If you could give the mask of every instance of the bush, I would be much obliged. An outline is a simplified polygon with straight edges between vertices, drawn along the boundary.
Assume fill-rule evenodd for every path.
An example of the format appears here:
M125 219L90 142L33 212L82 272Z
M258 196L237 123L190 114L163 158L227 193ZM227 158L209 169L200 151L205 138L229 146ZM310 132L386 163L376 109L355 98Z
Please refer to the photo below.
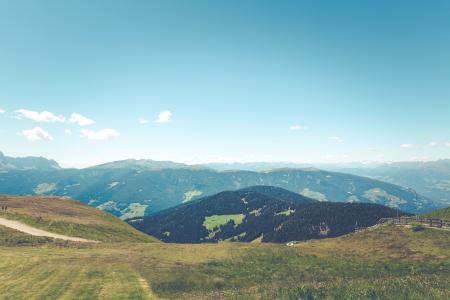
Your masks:
M425 229L425 226L419 223L413 223L411 226L412 231L416 232L421 231Z

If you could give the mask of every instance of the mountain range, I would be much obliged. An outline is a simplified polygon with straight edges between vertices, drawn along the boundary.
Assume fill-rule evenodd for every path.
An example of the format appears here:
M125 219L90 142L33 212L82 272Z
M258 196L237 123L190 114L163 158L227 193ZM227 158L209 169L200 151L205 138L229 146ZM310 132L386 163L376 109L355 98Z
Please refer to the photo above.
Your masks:
M46 195L71 197L125 219L139 216L155 214L159 211L224 191L231 191L258 185L264 185L280 187L295 193L321 201L382 204L412 213L424 212L446 206L441 202L424 196L412 189L370 178L338 172L325 171L313 168L293 169L288 168L257 172L240 170L230 171L219 171L203 166L193 166L171 162L163 162L148 160L124 160L83 169L62 169L52 160L40 163L45 158L39 158L35 164L29 164L25 167L3 168L0 174L0 193L18 195Z

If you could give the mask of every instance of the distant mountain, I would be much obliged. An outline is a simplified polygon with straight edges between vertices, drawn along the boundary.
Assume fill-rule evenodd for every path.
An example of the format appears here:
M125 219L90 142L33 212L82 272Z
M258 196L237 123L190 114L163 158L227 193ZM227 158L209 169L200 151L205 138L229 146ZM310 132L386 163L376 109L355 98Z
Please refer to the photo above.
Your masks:
M42 157L19 157L17 158L5 156L1 151L0 154L0 171L13 170L51 170L60 169L59 165L56 161L47 159Z
M381 217L392 217L398 214L403 215L401 211L375 204L318 202L301 196L292 197L291 192L276 188L263 187L224 192L190 203L171 208L154 215L128 220L131 225L140 230L156 237L166 242L185 243L194 243L228 241L251 242L255 241L270 242L285 242L295 240L304 240L339 236L351 232L357 227L365 227L374 225ZM270 194L289 197L272 197ZM263 194L253 190L257 190L269 193Z
M121 169L144 170L154 170L171 169L196 168L185 164L168 161L157 161L146 159L127 159L129 160L124 160L111 162L91 167L88 169Z
M294 168L298 169L312 167L314 166L310 164L295 163L289 162L245 162L243 163L212 163L204 164L203 166L219 171L231 171L235 170L250 171L254 171L258 172L261 171L266 171L285 168Z
M294 169L315 168L326 170L334 171L346 168L370 168L375 167L381 165L378 163L362 163L358 162L338 163L305 163L283 162L243 162L241 163L212 163L204 164L203 166L219 171L245 170L246 171L257 171L255 172L265 171L288 168Z
M365 176L392 183L411 188L415 190L419 193L438 202L440 202L442 206L446 206L450 205L450 159L442 160L428 162L403 162L386 164L373 168L347 168L341 169L342 172L351 173L358 175Z
M90 205L111 213L124 219L133 217L153 214L168 208L227 190L231 191L258 185L276 186L320 201L376 203L393 207L412 213L430 211L443 206L408 189L392 184L368 178L343 173L323 171L316 169L282 169L261 172L243 171L229 171L219 172L211 169L181 165L178 169L175 164L149 161L122 161L85 169L15 170L0 172L0 193L20 195L45 195L66 196L78 199Z

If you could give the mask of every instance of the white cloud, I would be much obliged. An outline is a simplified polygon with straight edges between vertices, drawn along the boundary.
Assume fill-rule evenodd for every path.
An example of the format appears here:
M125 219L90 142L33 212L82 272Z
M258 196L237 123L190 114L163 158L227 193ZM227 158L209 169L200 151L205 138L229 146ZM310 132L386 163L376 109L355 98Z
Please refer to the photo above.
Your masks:
M141 124L146 124L150 121L149 120L141 118L139 120L140 125Z
M295 130L293 131L298 130L306 130L307 128L307 127L300 125L296 124L298 125L293 125L289 127L289 130Z
M0 114L2 114L6 112L4 109L0 108Z
M158 123L166 123L170 122L172 117L172 113L170 111L166 110L167 111L160 112L156 121Z
M330 137L330 139L338 143L342 143L344 141L341 137L337 136L332 136L334 137Z
M81 136L93 140L107 140L115 138L119 136L119 133L113 129L103 129L98 131L94 131L86 129L82 129L80 132L81 132Z
M69 129L65 129L64 132L66 135L72 135L72 131Z
M450 142L445 144L447 145L445 146L450 147Z
M35 128L28 130L23 130L21 134L26 138L31 141L37 141L41 140L52 141L53 139L53 137L47 132L41 128L39 127L35 127Z
M436 142L431 142L430 141L429 146L434 147L438 146L438 143Z
M401 144L400 147L406 149L414 148L415 146L414 144L404 143L405 144Z
M20 109L16 111L19 114L19 118L25 118L30 119L37 122L48 122L52 123L57 122L62 122L66 121L64 117L60 115L56 115L48 111L37 112L24 109Z
M95 123L94 121L77 113L72 113L69 120L70 123L78 124L80 126L85 126L90 125Z

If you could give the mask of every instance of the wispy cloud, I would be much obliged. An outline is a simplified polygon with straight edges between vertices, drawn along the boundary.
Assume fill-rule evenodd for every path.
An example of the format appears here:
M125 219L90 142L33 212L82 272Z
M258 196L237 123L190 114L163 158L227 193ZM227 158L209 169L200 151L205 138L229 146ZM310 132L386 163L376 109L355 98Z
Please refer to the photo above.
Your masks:
M68 129L65 129L64 132L66 135L72 135L72 130Z
M344 141L341 137L337 136L332 136L334 137L330 137L329 139L338 143L342 143Z
M450 142L446 143L446 146L449 147L450 147Z
M98 131L94 131L86 129L83 129L79 132L81 132L81 136L93 140L109 140L115 138L119 136L119 134L116 130L112 129L103 129Z
M0 114L4 114L6 111L4 109L0 108Z
M141 118L138 120L139 124L143 124L141 125L149 123L149 120L142 118Z
M66 121L64 117L60 115L56 115L51 112L47 111L38 112L25 109L19 109L18 111L17 109L18 117L21 118L25 118L30 119L37 122L47 122L51 123L58 122L62 122Z
M431 142L430 141L429 146L434 147L438 146L438 143L436 142Z
M72 113L69 120L70 123L77 124L80 126L85 126L90 125L95 123L95 121L88 118L77 113Z
M296 124L297 125L293 125L289 127L289 130L297 131L300 130L306 130L307 128L308 127L304 126Z
M38 140L52 141L53 139L53 137L47 132L41 128L39 127L35 127L29 130L23 130L21 134L26 138L31 141L40 141Z
M404 149L408 149L415 148L415 145L413 144L407 143L403 143L405 144L401 144L400 147Z
M169 111L168 110L160 112L156 121L158 123L167 123L171 121L172 117L172 113Z

